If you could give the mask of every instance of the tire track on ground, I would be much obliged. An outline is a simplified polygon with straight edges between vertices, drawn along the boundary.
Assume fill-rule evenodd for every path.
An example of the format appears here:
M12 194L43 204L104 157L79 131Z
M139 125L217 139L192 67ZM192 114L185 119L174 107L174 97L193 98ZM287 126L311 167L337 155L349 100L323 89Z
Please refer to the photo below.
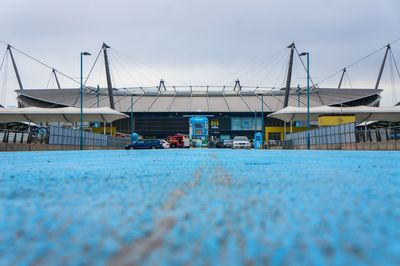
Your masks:
M113 266L141 265L152 252L163 244L164 238L177 222L176 217L170 214L168 214L154 223L155 225L152 231L145 237L134 241L131 245L123 247L121 250L110 259L108 265ZM178 201L198 185L201 181L202 174L206 168L208 159L206 159L195 171L193 180L174 190L170 193L167 199L161 208L161 212L170 212L174 210Z

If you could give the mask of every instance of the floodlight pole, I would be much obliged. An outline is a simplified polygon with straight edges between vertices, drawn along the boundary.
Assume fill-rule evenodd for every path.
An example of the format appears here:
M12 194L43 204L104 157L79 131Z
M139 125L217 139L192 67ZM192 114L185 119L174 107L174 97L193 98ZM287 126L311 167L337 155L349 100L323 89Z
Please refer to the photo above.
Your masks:
M83 138L83 57L91 54L87 52L81 52L80 57L80 150L82 150L84 149Z
M264 137L265 132L265 128L264 115L264 97L262 96L264 96L262 93L261 98L262 106L261 104L262 120L262 144L264 147L264 143L265 135Z
M131 133L135 132L134 131L134 126L133 111L133 96L132 92L130 96L131 100L131 106L130 110L131 108L130 112L131 110L130 115L130 125Z
M97 104L97 108L99 108L99 102L100 88L98 84L97 86L96 94Z
M255 118L255 133L257 133L257 115L256 108L254 112Z
M309 53L305 53L307 54L307 149L310 150L310 77L309 58Z
M307 137L307 149L310 150L310 77L309 58L309 54L308 52L304 52L299 55L299 56L303 56L306 55L307 61Z

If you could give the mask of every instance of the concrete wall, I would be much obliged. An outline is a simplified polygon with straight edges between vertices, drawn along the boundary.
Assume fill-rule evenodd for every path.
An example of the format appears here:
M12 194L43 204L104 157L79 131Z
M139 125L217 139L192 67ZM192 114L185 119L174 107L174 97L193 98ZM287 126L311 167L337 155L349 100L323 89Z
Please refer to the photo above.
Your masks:
M40 143L34 144L35 143L30 144L10 143L0 143L0 151L47 151L68 150L79 150L80 146L61 145L57 145L41 144ZM85 146L85 150L111 150L124 149L122 148L112 147L90 146Z

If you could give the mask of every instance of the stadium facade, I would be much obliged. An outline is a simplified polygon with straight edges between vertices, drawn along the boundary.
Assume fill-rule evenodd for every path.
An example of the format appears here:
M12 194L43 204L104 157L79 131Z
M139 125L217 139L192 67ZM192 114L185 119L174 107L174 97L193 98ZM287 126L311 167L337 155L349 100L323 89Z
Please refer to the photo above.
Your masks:
M278 89L234 87L174 87L170 88L157 86L145 88L113 89L114 109L130 116L129 118L120 120L112 123L117 132L126 133L136 132L143 136L161 138L178 133L189 134L189 118L193 116L205 116L209 118L209 135L218 138L231 138L238 135L253 136L256 129L260 132L264 126L266 140L281 140L284 125L282 121L267 117L267 115L283 108L286 94L284 89ZM328 105L333 106L348 106L371 105L379 102L381 90L371 89L347 89L319 88L311 90L310 97L310 106ZM80 89L25 89L16 91L18 95L18 102L21 107L35 106L42 107L80 107ZM111 106L108 89L85 88L83 95L84 107L100 107ZM306 106L306 93L305 89L291 88L289 93L288 106Z

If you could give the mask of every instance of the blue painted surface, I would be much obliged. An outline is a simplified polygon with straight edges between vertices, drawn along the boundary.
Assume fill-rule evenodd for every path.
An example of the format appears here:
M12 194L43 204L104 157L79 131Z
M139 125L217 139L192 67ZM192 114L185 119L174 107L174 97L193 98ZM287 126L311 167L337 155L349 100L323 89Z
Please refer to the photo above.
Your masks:
M34 263L41 265L97 265L112 264L125 256L124 248L137 255L131 260L142 265L179 265L183 264L202 265L206 264L239 265L249 263L279 265L306 264L361 265L365 264L396 265L400 260L400 152L302 151L220 150L194 150L170 150L0 153L0 265L28 265ZM137 246L152 243L145 252ZM161 227L166 221L172 221L169 227Z

